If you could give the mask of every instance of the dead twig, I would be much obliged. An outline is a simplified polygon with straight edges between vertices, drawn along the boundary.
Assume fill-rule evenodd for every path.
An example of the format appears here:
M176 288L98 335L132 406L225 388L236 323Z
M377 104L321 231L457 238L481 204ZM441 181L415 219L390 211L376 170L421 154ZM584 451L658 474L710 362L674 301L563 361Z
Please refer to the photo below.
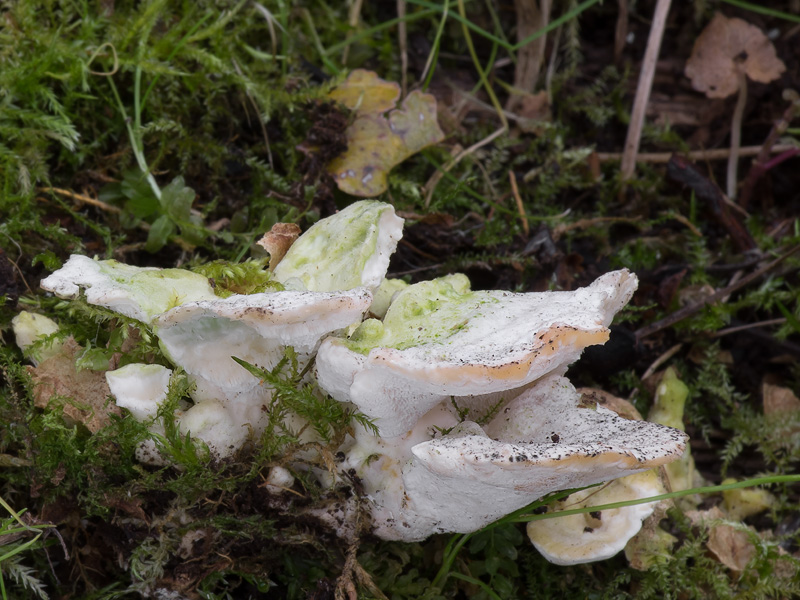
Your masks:
M36 188L41 192L54 194L72 199L82 203L91 205L107 212L114 214L122 214L122 209L86 195L59 188L49 187ZM183 250L187 252L193 251L195 246L186 241L179 236L174 236L170 238ZM139 220L136 225L140 229L147 231L151 230L151 225L143 220ZM132 244L127 246L130 249L137 249L143 245ZM48 201L43 198L36 198L44 203ZM117 251L122 249L118 247Z
M524 207L518 188L515 174L514 174L513 170L509 170L508 173L513 197L515 198L516 204L522 223L524 235L526 240L529 236L530 232L529 224L526 216Z
M42 187L37 190L44 193L54 193L101 209L101 210L115 214L122 214L122 209L86 195L59 188L49 187Z
M515 68L514 89L524 93L533 93L545 55L547 36L542 35L519 49ZM552 5L552 0L515 0L514 4L517 18L517 38L520 42L549 24ZM506 110L514 112L517 108L522 96L521 94L512 92L506 103Z
M349 41L352 36L352 31L358 27L358 25L363 4L363 0L355 0L351 5L348 16L348 23L351 29L346 35L346 42L348 42L343 49L341 61L343 65L346 65L348 59L350 46Z
M629 13L627 0L618 0L618 15L615 29L614 52L614 61L616 65L621 62L628 31L628 19Z
M713 215L725 228L738 248L743 251L755 249L757 244L741 221L733 214L732 209L735 205L731 206L717 185L705 176L693 163L678 155L674 155L667 166L667 172L671 178L690 187L701 199L705 200Z
M744 331L756 328L766 327L776 325L782 325L788 320L782 317L782 318L771 319L758 322L721 329L715 332L711 333L709 337L712 339L716 339L727 335Z
M683 153L684 156L694 161L724 160L728 158L731 152L731 148L721 148L719 149L696 150ZM637 155L637 162L648 163L668 163L675 152L658 152L656 153L641 153ZM764 146L747 146L739 148L739 157L757 156ZM596 155L601 162L621 160L623 157L623 153L603 152L597 152ZM770 153L782 153L797 148L796 146L788 144L780 144L772 147Z
M656 372L658 368L678 353L682 348L684 344L680 343L673 346L659 356L647 369L641 377L642 381L646 380Z
M560 225L553 228L551 236L553 241L557 241L566 233L572 230L579 229L585 229L589 227L606 223L626 223L633 224L641 222L642 218L638 216L636 217L600 217L580 219L572 223Z
M424 187L426 191L425 205L426 210L429 206L435 189L442 177L460 162L464 158L475 152L482 147L490 143L506 131L505 127L501 127L493 133L460 152L441 168L434 173Z
M638 343L644 338L673 325L698 312L710 304L718 301L765 275L791 256L800 250L800 246L796 246L766 265L734 283L707 296L701 300L678 310L655 322L638 329L635 334Z
M664 31L671 0L658 0L655 10L647 46L638 83L630 122L627 134L621 166L621 177L623 182L629 180L634 173L644 120Z

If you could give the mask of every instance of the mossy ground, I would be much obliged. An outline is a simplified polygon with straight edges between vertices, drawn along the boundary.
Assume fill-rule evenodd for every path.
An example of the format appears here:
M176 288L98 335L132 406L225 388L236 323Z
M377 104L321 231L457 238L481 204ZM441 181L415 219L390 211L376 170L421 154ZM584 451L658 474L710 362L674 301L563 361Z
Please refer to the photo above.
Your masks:
M641 333L710 290L719 290L800 244L797 157L767 172L742 223L757 248L743 253L706 200L668 178L663 164L642 162L634 180L622 186L618 161L600 155L622 149L653 2L631 3L630 38L617 61L612 50L619 4L563 2L553 15L569 17L551 33L537 90L546 89L553 102L530 120L513 111L509 130L449 166L452 156L490 136L501 124L491 95L505 103L514 80L517 15L511 3L407 1L399 19L396 3L365 3L355 15L341 2L17 0L0 4L0 266L0 328L5 343L0 350L0 496L28 527L47 526L39 539L10 516L0 521L0 594L5 598L134 598L163 588L191 598L330 598L351 588L366 598L784 598L800 593L797 572L800 502L797 486L771 486L778 504L745 522L768 535L752 538L757 553L742 573L733 572L708 553L708 530L694 525L676 508L661 525L679 539L671 555L643 572L630 568L624 557L580 567L554 567L534 551L519 524L506 524L477 534L460 550L448 579L437 578L450 538L442 535L419 544L386 543L366 536L350 548L317 523L294 515L318 495L313 482L300 479L290 500L275 498L263 486L267 470L298 451L298 439L267 435L251 454L217 465L173 429L167 432L166 447L183 467L153 470L137 464L132 453L147 430L123 416L96 434L63 419L61 407L81 398L55 398L47 409L34 408L30 376L10 330L10 320L21 308L50 315L86 349L85 365L106 361L125 344L124 323L97 309L44 296L37 282L75 252L144 266L195 267L238 292L262 257L253 242L279 220L305 227L354 200L338 191L323 166L341 151L349 115L326 100L326 93L353 68L363 68L436 94L446 141L410 158L391 173L384 196L408 221L389 273L415 281L455 272L467 273L476 289L535 290L578 287L611 268L630 267L642 280L633 304L620 315L609 348L592 351L571 372L572 379L626 396L645 414L653 396L642 374L667 350L680 345L670 360L691 390L686 420L699 470L708 481L796 472L800 454L800 415L765 415L762 404L764 381L800 394L800 258L790 257L728 296L656 332ZM800 58L792 23L776 13L749 11L738 2L698 2L673 6L653 97L672 110L673 125L651 114L642 144L647 151L683 151L700 147L726 147L734 99L710 102L691 91L680 73L693 41L716 9L776 32L776 47L788 70L777 83L752 85L743 128L744 145L760 145L788 105L781 90L800 89ZM290 375L264 374L281 392L276 412L305 403L309 416L330 441L320 454L334 450L348 418L336 403L322 402ZM125 345L130 355L158 360L158 347L146 335ZM680 101L712 111L704 120L677 120ZM698 164L710 178L724 179L724 161ZM771 10L790 13L793 2L772 2ZM702 506L719 505L719 496L707 496ZM782 141L795 144L791 126Z

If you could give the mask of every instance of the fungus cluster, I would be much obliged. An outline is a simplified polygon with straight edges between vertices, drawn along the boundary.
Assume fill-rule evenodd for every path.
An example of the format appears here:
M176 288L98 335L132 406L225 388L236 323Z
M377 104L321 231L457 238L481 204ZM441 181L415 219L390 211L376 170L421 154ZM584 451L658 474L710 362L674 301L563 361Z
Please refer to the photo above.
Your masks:
M522 293L471 290L466 276L454 275L412 285L385 279L390 257L402 233L402 221L388 204L363 200L316 224L294 242L272 272L274 291L219 298L204 277L181 269L143 269L75 255L41 285L64 299L84 294L86 300L137 320L157 337L166 357L192 379L192 403L176 415L181 430L204 442L217 459L232 456L248 439L256 441L267 426L272 390L240 363L274 369L289 346L314 379L320 392L355 407L375 424L375 431L356 424L339 450L337 469L317 474L322 484L334 487L357 476L378 537L415 542L438 532L471 532L553 491L590 485L640 473L678 459L685 447L686 435L671 427L626 419L601 406L582 407L579 394L563 375L585 346L606 342L612 316L629 301L637 285L636 277L626 270L607 273L589 286L572 292ZM549 559L562 565L601 559L621 550L653 507L622 509L596 518L616 539L615 544L592 544L588 526L552 545L542 544L536 530L528 533ZM118 405L159 433L155 416L166 397L172 371L164 366L139 364L107 372L107 380ZM344 535L348 535L348 508L333 503L314 512ZM652 495L654 487L635 481L619 486L628 498ZM269 483L274 494L292 486L291 474L281 467ZM140 459L155 463L161 461L156 445L141 447Z

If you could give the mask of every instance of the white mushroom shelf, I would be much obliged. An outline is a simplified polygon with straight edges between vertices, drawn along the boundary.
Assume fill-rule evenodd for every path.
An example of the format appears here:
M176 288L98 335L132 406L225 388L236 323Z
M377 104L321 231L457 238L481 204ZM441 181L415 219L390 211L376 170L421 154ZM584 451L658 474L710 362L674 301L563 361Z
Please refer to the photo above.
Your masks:
M277 365L286 347L293 347L301 362L314 360L318 386L338 401L351 403L376 423L378 436L357 425L338 451L343 458L336 473L320 473L322 485L337 486L354 474L360 478L378 537L415 542L439 532L472 532L552 491L584 486L642 472L677 459L685 449L685 433L649 422L626 420L601 407L579 408L580 396L563 374L586 346L606 342L612 317L629 301L637 286L636 276L626 270L607 273L587 287L573 291L522 294L471 291L466 276L454 275L409 286L384 279L389 260L402 234L402 223L390 205L364 200L313 226L290 247L272 275L285 290L219 299L203 277L180 269L153 270L75 256L41 285L67 299L84 292L86 300L139 320L157 336L167 358L193 378L195 403L177 416L182 430L205 442L215 457L231 456L246 440L266 428L272 391L231 357L268 369ZM107 376L118 402L140 420L152 418L166 397L170 369L134 364ZM314 512L348 535L348 507L332 505ZM637 532L643 509L614 533L626 539ZM269 484L279 492L292 484L291 472ZM378 319L361 320L371 307ZM589 551L574 562L597 559Z

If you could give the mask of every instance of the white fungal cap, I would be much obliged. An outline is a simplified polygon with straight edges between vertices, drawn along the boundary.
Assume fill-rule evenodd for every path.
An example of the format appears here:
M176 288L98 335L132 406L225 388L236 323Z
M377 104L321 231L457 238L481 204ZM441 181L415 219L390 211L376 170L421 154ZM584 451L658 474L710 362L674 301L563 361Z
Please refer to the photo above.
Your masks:
M275 279L290 289L299 289L317 291L331 291L365 287L374 290L379 286L387 271L390 257L402 235L403 219L397 217L391 205L375 201L359 201L337 213L316 223L293 244L273 272Z
M311 353L322 336L347 326L361 318L370 305L372 296L364 287L340 292L311 292L281 291L186 303L159 316L154 323L162 348L174 363L180 365L191 375L198 376L223 390L243 390L258 384L258 380L230 357L236 357L259 367L270 369L281 359L285 346L292 346L298 353Z
M549 562L560 565L571 565L603 560L612 557L625 548L628 541L640 531L643 521L653 513L657 501L643 504L529 522L527 526L528 536L536 548ZM596 506L618 502L648 498L662 494L666 491L654 469L613 480L599 488L591 488L577 492L547 507L550 512Z
M385 278L373 294L373 301L370 307L369 314L379 319L383 319L385 316L391 303L398 293L410 285L402 279L393 279Z
M406 435L389 440L376 438L371 447L366 436L360 436L356 445L348 451L347 466L353 461L372 502L376 534L386 539L418 541L434 533L447 532L471 532L556 490L590 485L652 468L678 458L685 447L686 435L679 431L651 423L627 420L604 408L578 408L579 395L567 380L559 376L548 376L514 399L484 429L475 422L464 421L442 436L457 420L447 400L427 415Z
M563 373L568 365L576 360L584 347L608 340L608 327L615 313L627 303L637 287L637 278L626 269L602 275L590 286L570 292L553 292L520 294L492 291L470 292L467 277L456 275L413 285L399 292L390 306L383 322L372 319L365 321L350 339L328 338L320 346L316 363L317 374L320 386L338 400L352 402L375 422L384 437L397 436L412 428L417 419L446 398L484 395L520 388L551 372Z
M22 311L13 318L11 322L17 345L30 360L36 365L50 357L58 355L62 348L62 343L51 343L31 352L31 347L37 342L57 332L59 328L56 322L46 316L26 311Z
M72 255L65 265L42 281L40 286L62 298L76 298L82 288L85 292L87 302L108 308L128 317L148 323L157 315L187 301L208 300L216 298L207 278L184 269L169 269L143 268L123 264L113 260L97 261L84 256Z
M136 420L142 422L155 417L161 404L166 400L169 383L172 371L162 365L134 363L122 367L113 371L106 371L105 376L111 392L118 407L128 409Z
M217 458L225 458L234 454L241 446L250 432L247 428L234 422L225 408L220 402L213 400L206 400L195 404L179 417L178 423L181 433L189 433L192 437L202 441L207 445L212 455Z

